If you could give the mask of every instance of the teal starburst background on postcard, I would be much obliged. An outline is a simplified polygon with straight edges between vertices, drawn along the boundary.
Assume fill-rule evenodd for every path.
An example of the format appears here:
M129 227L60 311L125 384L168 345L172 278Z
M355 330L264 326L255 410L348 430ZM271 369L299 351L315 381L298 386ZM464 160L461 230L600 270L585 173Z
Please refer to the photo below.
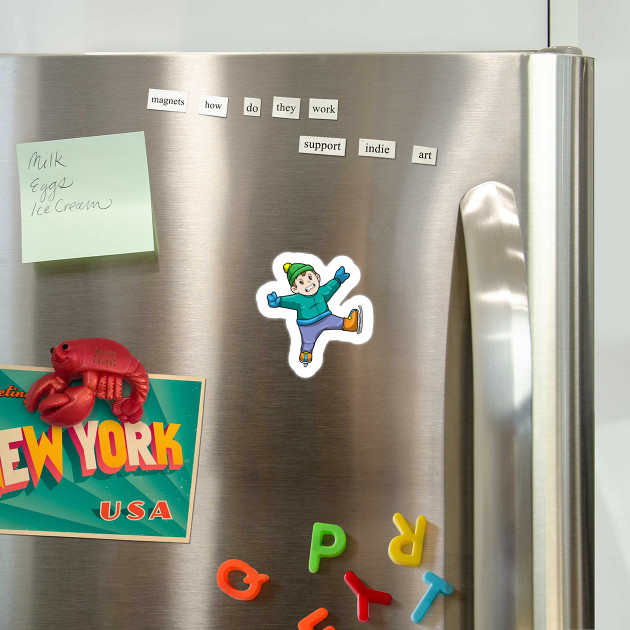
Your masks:
M197 438L201 425L203 379L152 378L141 421L148 425L157 422L181 425L174 438L182 446L183 466L178 470L126 471L124 467L116 474L107 474L99 469L91 476L83 477L78 453L67 430L63 430L63 476L59 484L45 466L37 488L31 482L22 490L3 493L0 497L0 530L11 531L97 536L162 538L186 540L189 515L192 509ZM22 398L0 395L0 431L15 427L32 426L38 440L50 427L40 419L38 412L28 413ZM25 392L46 371L17 368L0 368L0 391L5 391L11 386ZM97 399L88 421L116 420L109 402ZM121 515L116 520L106 521L99 516L100 501L111 501L112 514L117 501L121 502ZM173 520L149 519L149 514L158 501L166 501ZM143 501L146 514L142 520L127 520L127 505L133 501ZM19 446L20 457L19 468L28 466L23 451Z

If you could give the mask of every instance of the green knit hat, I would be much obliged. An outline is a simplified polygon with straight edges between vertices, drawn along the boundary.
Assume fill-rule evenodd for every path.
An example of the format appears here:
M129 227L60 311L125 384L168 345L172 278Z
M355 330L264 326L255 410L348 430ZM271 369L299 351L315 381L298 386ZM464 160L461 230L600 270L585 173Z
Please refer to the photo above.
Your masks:
M301 274L307 271L314 271L314 269L311 265L300 263L287 263L282 267L287 275L288 281L290 286L293 286L295 279Z

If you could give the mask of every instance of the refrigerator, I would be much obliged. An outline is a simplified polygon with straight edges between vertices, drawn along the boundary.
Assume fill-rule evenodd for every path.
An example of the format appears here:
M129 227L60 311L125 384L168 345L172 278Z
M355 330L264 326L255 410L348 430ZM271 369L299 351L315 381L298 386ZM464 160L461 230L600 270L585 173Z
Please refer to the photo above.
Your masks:
M329 615L313 627L358 628L357 598L343 579L351 571L368 587L392 594L390 605L370 604L368 623L377 628L494 629L588 628L593 622L593 60L568 47L535 51L433 54L151 54L5 55L0 56L0 304L0 364L49 366L49 348L66 339L106 337L127 346L151 374L203 376L207 383L189 544L1 534L1 628L292 628L322 606ZM154 252L23 263L16 144L144 131L156 243ZM345 295L332 311L340 323L309 344L290 299L309 273ZM270 578L254 600L240 602L219 589L216 572L227 559L240 559ZM398 534L393 515L402 514L412 530L419 516L426 516L421 563L405 567L391 561L387 547ZM316 574L308 570L314 523L336 524L348 537L343 554L323 559ZM427 571L449 583L453 594L439 593L418 625L410 617L428 590ZM151 89L186 92L187 112L151 109ZM227 108L226 116L203 115L210 94ZM359 314L361 332L348 330Z

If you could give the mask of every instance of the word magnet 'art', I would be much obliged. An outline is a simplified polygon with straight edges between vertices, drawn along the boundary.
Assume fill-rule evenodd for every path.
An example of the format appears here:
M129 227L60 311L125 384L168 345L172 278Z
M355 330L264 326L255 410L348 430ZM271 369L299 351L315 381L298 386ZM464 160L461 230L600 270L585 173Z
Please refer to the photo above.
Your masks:
M284 319L290 338L288 363L297 375L304 378L310 378L322 367L327 344L332 340L363 344L371 338L373 329L373 308L369 299L362 295L348 297L351 291L359 284L361 276L360 270L349 257L339 256L326 265L313 254L286 252L276 257L272 265L275 280L267 283L258 290L256 298L259 311L266 317Z
M181 542L189 542L200 439L205 379L145 374L143 365L123 346L107 339L68 340L50 349L53 373L40 368L0 366L0 533Z

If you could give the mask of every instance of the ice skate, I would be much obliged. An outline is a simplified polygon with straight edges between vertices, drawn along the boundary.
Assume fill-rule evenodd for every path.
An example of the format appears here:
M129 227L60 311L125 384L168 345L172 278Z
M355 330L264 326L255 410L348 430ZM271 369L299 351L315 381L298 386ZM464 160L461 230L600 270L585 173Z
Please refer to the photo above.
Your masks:
M359 305L357 309L353 309L350 313L348 317L344 319L343 326L343 330L349 332L354 332L361 333L363 321L362 307Z
M309 363L312 361L312 352L308 352L306 351L300 353L300 362L305 366L303 367L308 367Z

